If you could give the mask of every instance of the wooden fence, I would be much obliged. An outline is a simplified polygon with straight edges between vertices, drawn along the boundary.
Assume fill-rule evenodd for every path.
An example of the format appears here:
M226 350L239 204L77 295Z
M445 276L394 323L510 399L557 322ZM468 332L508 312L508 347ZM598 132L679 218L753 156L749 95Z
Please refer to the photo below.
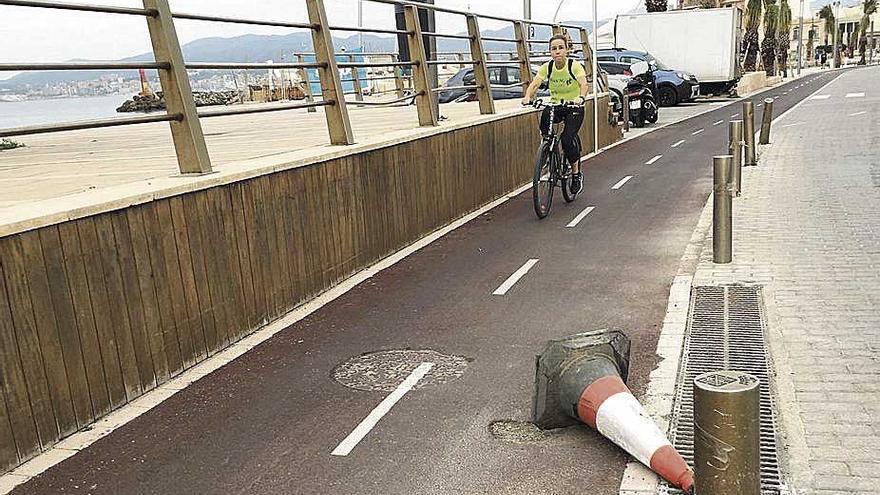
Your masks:
M266 324L367 266L530 180L532 173L531 159L538 143L536 112L486 118L471 126L434 133L376 149L47 226L0 237L0 472L10 469ZM620 128L607 125L607 96L600 99L600 147L620 139ZM592 149L590 103L581 136L585 150Z

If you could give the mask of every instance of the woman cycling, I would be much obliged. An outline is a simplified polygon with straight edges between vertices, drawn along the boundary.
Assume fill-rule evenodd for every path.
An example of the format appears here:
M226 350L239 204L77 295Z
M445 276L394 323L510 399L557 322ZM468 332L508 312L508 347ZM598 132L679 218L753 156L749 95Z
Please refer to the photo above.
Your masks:
M531 104L539 87L544 81L549 79L549 87L552 103L573 102L580 104L580 108L561 107L556 109L553 123L564 122L564 130L561 137L562 145L566 158L571 167L572 175L570 182L570 189L573 195L579 194L583 186L583 178L579 165L580 161L579 150L576 140L584 118L583 106L589 93L589 88L584 67L580 62L568 58L569 50L567 37L555 34L550 41L551 62L542 65L526 91L523 104ZM551 125L549 121L550 108L544 108L540 124L541 133L545 136L551 132Z

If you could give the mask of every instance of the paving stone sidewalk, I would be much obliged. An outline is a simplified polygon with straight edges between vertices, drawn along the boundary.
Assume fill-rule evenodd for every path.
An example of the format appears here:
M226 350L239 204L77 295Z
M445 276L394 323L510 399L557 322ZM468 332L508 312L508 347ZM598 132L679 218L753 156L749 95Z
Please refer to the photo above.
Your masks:
M694 286L738 283L763 285L769 330L768 340L775 369L780 426L785 436L781 456L787 465L789 488L796 494L880 494L880 277L880 89L875 82L880 78L880 68L870 67L847 72L818 93L829 97L809 99L774 124L771 145L763 149L759 166L743 169L743 195L734 200L734 260L729 265L713 265L710 232L694 280Z

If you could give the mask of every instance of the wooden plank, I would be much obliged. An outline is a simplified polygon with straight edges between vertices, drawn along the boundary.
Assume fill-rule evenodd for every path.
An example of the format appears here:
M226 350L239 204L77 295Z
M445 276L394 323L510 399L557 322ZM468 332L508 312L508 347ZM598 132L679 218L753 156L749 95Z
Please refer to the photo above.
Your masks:
M189 317L186 294L179 260L182 255L178 251L176 240L176 231L172 216L170 200L156 201L151 206L156 216L150 215L148 224L150 230L158 240L165 266L165 273L168 281L166 301L163 305L166 313L170 307L177 333L177 337L180 350L180 369L187 369L196 363L193 340L193 324L196 319ZM186 255L190 254L187 249Z
M472 60L478 62L474 67L474 73L476 76L477 92L481 114L495 114L495 109L494 102L488 74L488 68L486 62L487 58L485 55L477 16L470 14L465 17L470 38L469 44Z
M52 305L49 282L40 241L39 231L30 231L20 234L20 238L30 297L30 304L33 314L41 353L48 383L52 406L54 410L60 436L63 437L77 430L77 421L72 402L70 385L65 368L64 356Z
M262 224L265 234L266 264L269 270L267 281L270 305L268 319L272 320L279 316L280 311L283 287L276 233L275 210L268 177L263 176L258 181L259 185L258 190L259 214L262 219Z
M122 286L127 303L133 347L138 370L138 377L141 388L144 392L155 387L157 383L156 379L152 353L145 312L143 304L137 267L127 213L123 210L109 214L116 242L117 254L122 281Z
M64 253L61 242L58 226L50 226L38 230L46 270L51 306L53 313L52 317L61 348L71 402L76 420L75 428L78 429L92 422L95 417L91 402L89 382L87 377L82 346L65 265ZM100 362L100 353L88 356Z
M131 243L137 278L137 284L143 309L144 321L144 326L153 364L153 371L157 385L166 382L170 375L168 354L156 291L158 281L151 264L151 255L143 218L144 207L130 207L126 211L131 239Z
M285 246L291 291L287 297L287 308L292 308L304 300L307 291L306 274L306 264L303 256L302 239L303 233L299 230L300 222L299 217L301 216L300 203L297 197L298 190L294 182L294 177L298 177L298 171L293 170L279 173L276 177L283 190L284 231Z
M0 388L0 473L4 472L14 467L19 463L19 459L8 412L5 399L5 391Z
M312 229L313 219L309 218L307 214L309 204L312 200L307 190L305 167L291 171L290 182L293 193L296 217L293 226L296 231L294 248L298 251L296 261L300 271L298 275L300 290L299 300L305 300L316 294L319 283L315 280L318 275L315 269L316 258L312 242Z
M286 222L290 216L288 209L287 192L282 181L278 180L277 175L267 176L266 191L269 196L267 204L271 205L271 214L270 219L274 221L273 237L269 241L273 241L280 278L280 287L276 310L276 316L280 316L287 312L292 306L293 295L295 291L292 271L290 265L290 250L289 240L287 236Z
M255 202L255 195L254 191L257 187L257 181L252 179L242 183L241 189L244 224L247 240L247 256L251 269L254 294L254 322L259 325L265 321L269 313L267 303L265 256L264 251L261 251L263 233L261 227L261 218L258 214Z
M438 126L437 108L434 103L436 97L431 90L431 85L428 73L428 67L426 54L419 16L417 7L412 5L405 5L404 9L410 59L418 64L412 67L413 85L417 95L416 102L420 126Z
M175 244L184 291L187 317L187 326L190 330L190 337L192 341L192 355L190 360L194 363L199 362L207 357L206 335L208 326L214 324L212 315L202 315L201 298L208 298L208 294L203 294L197 282L200 278L198 272L204 272L204 266L201 259L192 256L192 251L201 252L194 249L196 241L192 240L184 208L184 200L178 196L168 199Z
M92 302L78 230L75 222L65 222L58 225L58 230L64 255L64 263L78 331L92 408L95 418L103 416L111 410L109 392L104 371L104 359L99 340Z
M161 325L161 333L164 343L165 354L167 359L169 376L175 376L184 369L182 355L180 338L175 310L175 302L171 296L172 279L179 279L179 270L176 265L176 254L173 249L173 230L163 228L159 221L157 209L158 201L144 204L141 209L149 254L149 259L153 277L151 284L155 294ZM170 260L166 259L166 246L169 242L174 263L170 269L168 265Z
M11 302L7 296L6 281L4 274L2 251L0 251L0 370L2 393L0 397L0 473L31 457L40 451L40 442L34 416L28 396L28 390L12 316Z
M258 311L254 286L254 271L251 264L250 240L247 225L243 195L243 190L251 183L247 182L238 182L230 186L229 191L231 201L236 243L236 253L241 273L241 279L246 315L246 324L248 330L257 328L261 323L262 319Z
M142 394L144 389L141 378L140 370L131 317L132 309L132 303L127 299L123 274L122 257L117 247L115 231L111 215L95 216L95 227L98 239L104 270L104 278L107 289L108 300L113 302L112 308L125 308L125 310L110 311L110 318L115 332L117 348L127 400L132 400Z
M76 221L77 232L80 240L82 257L91 305L91 310L102 360L102 366L109 397L109 408L114 409L127 402L126 390L117 342L117 333L129 332L126 312L118 309L125 299L115 299L111 306L108 291L112 284L119 288L119 283L113 284L105 281L105 264L93 216ZM133 367L132 380L136 383L136 367Z
M213 202L216 206L217 212L216 218L222 239L218 244L222 256L221 261L226 265L226 269L222 272L229 295L229 307L230 325L229 333L231 342L237 341L250 330L247 319L247 310L244 293L244 285L241 267L238 255L238 245L234 222L234 214L230 187L220 187L209 190L214 197Z
M191 248L195 282L197 287L200 313L204 330L206 356L214 355L218 347L218 327L220 322L215 310L215 304L212 298L211 283L209 278L206 260L207 254L203 237L198 207L197 194L189 194L183 197L183 205L180 212L185 214L186 227ZM175 217L175 223L178 223L174 207L172 212Z
M202 255L204 260L216 325L216 341L213 347L209 348L209 352L215 352L226 347L229 342L229 330L230 326L227 311L229 302L226 296L221 270L226 269L218 262L219 235L217 231L215 221L217 212L212 208L207 191L202 190L193 194L196 200L196 213L201 234L202 242Z

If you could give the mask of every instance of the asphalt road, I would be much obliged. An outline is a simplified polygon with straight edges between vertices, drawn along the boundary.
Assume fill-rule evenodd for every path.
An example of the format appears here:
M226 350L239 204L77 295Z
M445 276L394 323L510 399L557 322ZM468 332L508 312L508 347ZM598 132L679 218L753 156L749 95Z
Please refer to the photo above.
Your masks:
M559 198L549 218L539 222L532 211L530 191L481 216L379 274L71 458L15 490L13 494L401 494L428 493L563 494L567 493L616 494L628 456L588 428L575 426L512 442L495 438L488 430L494 420L529 421L535 358L548 339L593 329L618 328L633 339L630 385L638 397L656 363L655 349L670 285L712 185L711 156L727 152L727 121L740 116L741 104L735 103L656 131L610 149L587 162L585 194L569 206ZM389 393L385 391L362 391L342 386L331 378L335 368L352 357L387 349L426 349L467 358L461 376L411 391L403 397L346 457L330 453ZM755 96L756 104L775 94L777 116L835 77L826 71ZM503 297L491 293L530 258L539 260ZM587 206L596 208L574 228L564 227ZM611 187L627 176L633 177L615 191Z

